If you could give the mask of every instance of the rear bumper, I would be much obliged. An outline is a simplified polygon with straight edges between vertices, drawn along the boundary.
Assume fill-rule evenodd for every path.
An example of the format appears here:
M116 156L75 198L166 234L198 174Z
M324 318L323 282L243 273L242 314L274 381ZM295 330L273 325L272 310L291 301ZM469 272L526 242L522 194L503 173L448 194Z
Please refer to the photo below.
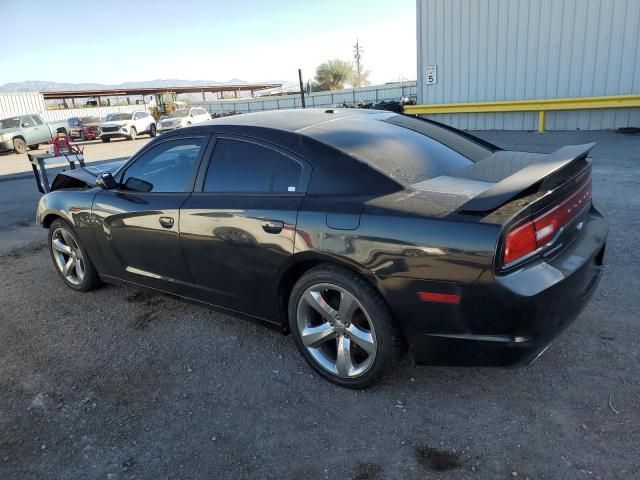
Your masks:
M574 321L589 301L599 282L602 273L606 239L608 231L607 220L593 207L583 233L575 242L553 258L536 263L506 275L495 275L493 271L486 271L472 284L450 284L406 279L401 289L393 288L386 293L392 310L399 321L409 342L416 364L463 366L518 366L528 364L539 356L559 333ZM423 302L417 298L416 291L437 291L460 294L461 299L458 305Z

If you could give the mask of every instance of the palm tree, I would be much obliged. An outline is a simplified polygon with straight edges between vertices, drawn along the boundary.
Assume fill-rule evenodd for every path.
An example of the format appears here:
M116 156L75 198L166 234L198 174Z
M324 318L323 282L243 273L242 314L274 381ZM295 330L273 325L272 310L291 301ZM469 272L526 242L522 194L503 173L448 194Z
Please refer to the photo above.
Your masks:
M352 65L350 63L337 59L330 60L318 66L316 70L315 80L318 90L336 90L344 88L346 83L350 84L353 80L354 73Z

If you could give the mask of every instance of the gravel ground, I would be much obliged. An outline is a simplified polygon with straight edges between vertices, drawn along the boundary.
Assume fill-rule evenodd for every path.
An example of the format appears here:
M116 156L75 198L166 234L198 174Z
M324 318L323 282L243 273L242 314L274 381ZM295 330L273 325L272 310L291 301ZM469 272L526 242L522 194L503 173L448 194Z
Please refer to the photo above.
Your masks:
M606 258L607 269L598 291L580 318L533 365L518 370L414 367L407 359L394 377L368 391L354 392L335 387L311 373L296 350L292 339L262 326L165 297L109 286L86 295L65 289L55 273L43 241L45 232L18 226L10 232L31 231L29 245L3 249L0 260L0 478L113 479L285 478L376 479L468 478L593 479L640 478L640 462L639 273L637 232L640 225L640 137L627 137L608 132L534 133L486 132L480 135L507 148L549 151L562 144L597 140L594 195L610 216L611 229ZM7 242L7 231L0 231L0 245Z

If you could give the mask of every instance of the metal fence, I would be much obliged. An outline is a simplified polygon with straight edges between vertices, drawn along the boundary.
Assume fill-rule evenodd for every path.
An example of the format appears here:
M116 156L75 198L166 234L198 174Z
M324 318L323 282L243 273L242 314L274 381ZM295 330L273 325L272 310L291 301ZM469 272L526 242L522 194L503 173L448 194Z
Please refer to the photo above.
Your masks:
M359 102L375 102L389 100L398 100L403 97L416 97L416 81L411 82L401 82L381 85L339 90L327 92L315 92L304 95L307 108L339 106L345 104L355 104ZM277 97L271 97L267 96L250 99L208 101L195 102L212 113L236 112L241 113L270 110L276 110L298 108L302 106L300 94Z
M64 120L73 117L87 116L103 117L110 113L128 113L136 111L147 111L147 105L132 105L100 107L74 108L68 109L48 110L43 97L41 93L2 93L0 96L0 119L15 116L30 114L39 114L45 122Z
M125 106L93 107L70 109L46 110L40 113L44 120L47 122L62 120L74 117L97 117L102 118L111 113L131 113L137 111L147 111L147 105L127 105Z

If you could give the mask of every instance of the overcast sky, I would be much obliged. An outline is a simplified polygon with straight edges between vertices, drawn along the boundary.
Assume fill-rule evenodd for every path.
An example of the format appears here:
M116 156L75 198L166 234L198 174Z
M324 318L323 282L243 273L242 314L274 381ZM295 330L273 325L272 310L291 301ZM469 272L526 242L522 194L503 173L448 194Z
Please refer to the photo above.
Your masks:
M0 57L0 84L17 81L38 80L79 83L84 82L109 83L174 78L180 79L225 81L235 78L249 81L297 79L297 68L301 67L306 78L312 77L318 63L334 58L353 61L353 46L357 36L364 48L363 61L373 83L416 78L415 0L287 0L273 1L241 0L229 1L207 0L104 1L28 0L18 1L0 0L0 17L2 21L2 53Z

